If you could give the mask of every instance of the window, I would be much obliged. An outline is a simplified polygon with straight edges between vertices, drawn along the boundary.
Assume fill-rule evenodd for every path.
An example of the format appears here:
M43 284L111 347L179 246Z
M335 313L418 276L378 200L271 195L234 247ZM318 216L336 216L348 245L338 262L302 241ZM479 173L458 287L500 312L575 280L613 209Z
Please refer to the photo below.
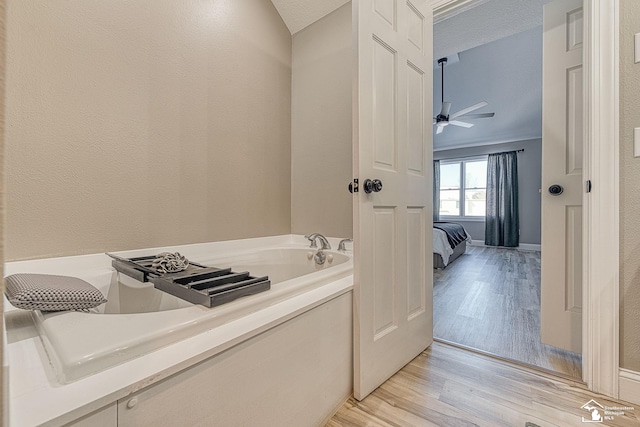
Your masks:
M486 185L487 163L486 157L461 160L448 160L440 162L440 217L473 217L477 218L484 217L486 212Z

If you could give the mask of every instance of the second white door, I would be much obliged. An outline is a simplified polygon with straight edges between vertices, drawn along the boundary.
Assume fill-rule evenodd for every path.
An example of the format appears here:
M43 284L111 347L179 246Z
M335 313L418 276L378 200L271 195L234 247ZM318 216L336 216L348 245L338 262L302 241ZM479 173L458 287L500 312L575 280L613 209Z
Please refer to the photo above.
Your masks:
M541 271L541 338L543 343L574 352L581 353L582 321L582 228L584 187L583 182L583 25L583 0L557 0L544 6L543 60L542 210Z

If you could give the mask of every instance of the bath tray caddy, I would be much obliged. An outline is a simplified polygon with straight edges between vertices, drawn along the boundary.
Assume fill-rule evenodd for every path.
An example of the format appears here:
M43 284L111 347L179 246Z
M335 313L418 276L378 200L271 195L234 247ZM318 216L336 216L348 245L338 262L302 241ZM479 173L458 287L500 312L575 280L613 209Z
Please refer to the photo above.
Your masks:
M190 262L186 270L175 273L160 273L151 267L155 256L125 258L107 253L113 259L112 265L117 271L142 282L152 282L155 288L195 304L199 304L209 307L214 307L234 300L241 297L262 292L270 289L271 283L268 276L260 277L252 277L249 272L234 272L229 268L208 267L197 263Z

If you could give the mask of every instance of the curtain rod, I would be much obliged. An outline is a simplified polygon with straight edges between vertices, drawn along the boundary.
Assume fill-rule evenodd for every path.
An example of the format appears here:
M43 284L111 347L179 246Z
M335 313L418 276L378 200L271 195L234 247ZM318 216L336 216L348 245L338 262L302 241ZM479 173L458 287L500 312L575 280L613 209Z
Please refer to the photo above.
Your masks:
M459 159L470 158L474 157L487 156L490 154L495 154L504 153L512 151L514 151L517 153L523 152L526 150L524 149L519 149L517 150L512 150L495 153L479 154L475 155L463 156L455 156L446 158L438 159L433 159L436 160L446 160Z

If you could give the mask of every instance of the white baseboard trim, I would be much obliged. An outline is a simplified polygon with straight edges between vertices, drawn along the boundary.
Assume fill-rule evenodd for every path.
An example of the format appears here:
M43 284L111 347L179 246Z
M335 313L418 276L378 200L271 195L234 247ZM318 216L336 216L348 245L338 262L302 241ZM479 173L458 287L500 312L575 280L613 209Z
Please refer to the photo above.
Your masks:
M541 249L541 245L537 244L520 243L518 247L514 248L505 248L506 249L512 249L526 251L540 251ZM484 241L480 240L472 240L471 245L474 246L480 246L485 247ZM504 247L497 246L499 247L497 248L504 248Z
M539 244L535 244L521 243L517 249L519 250L530 251L541 251L541 245Z
M619 398L622 400L639 405L640 405L640 372L633 371L621 368L619 370Z

